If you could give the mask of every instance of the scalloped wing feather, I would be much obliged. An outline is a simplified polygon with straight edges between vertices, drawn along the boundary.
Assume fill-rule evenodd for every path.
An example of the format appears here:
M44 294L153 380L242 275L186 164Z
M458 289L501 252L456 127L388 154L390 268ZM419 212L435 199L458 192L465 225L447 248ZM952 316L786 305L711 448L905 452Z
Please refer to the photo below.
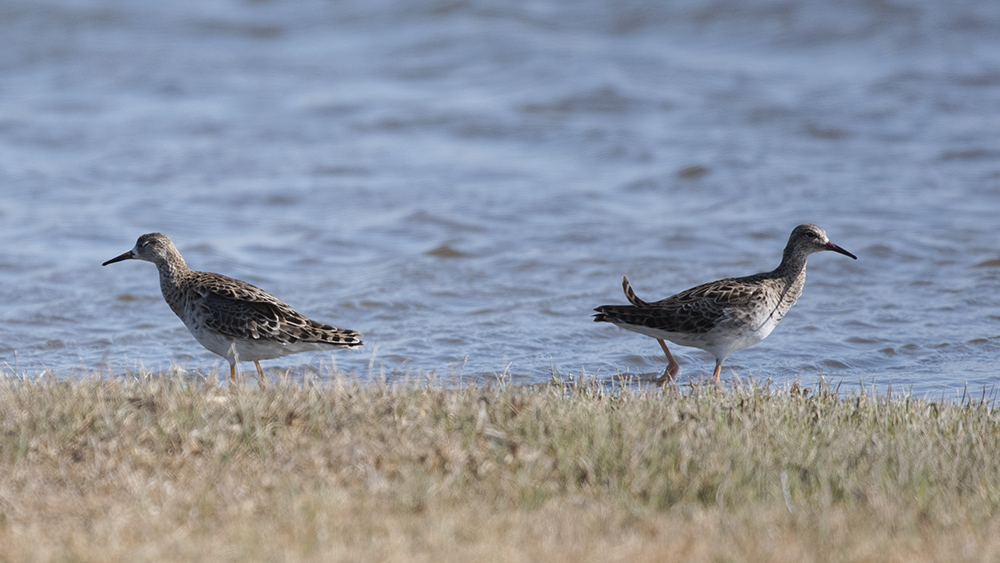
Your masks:
M650 328L666 332L700 334L709 332L733 317L735 309L745 308L750 302L762 300L763 296L760 286L746 283L741 279L727 279L701 285L656 302L648 303L637 298L625 278L623 283L628 299L636 305L607 305L596 308L595 320Z
M270 294L248 283L218 275L201 276L193 289L199 297L194 305L203 311L201 317L208 328L226 336L248 340L271 340L287 342L321 342L340 347L356 347L362 344L359 331L338 328L309 319Z

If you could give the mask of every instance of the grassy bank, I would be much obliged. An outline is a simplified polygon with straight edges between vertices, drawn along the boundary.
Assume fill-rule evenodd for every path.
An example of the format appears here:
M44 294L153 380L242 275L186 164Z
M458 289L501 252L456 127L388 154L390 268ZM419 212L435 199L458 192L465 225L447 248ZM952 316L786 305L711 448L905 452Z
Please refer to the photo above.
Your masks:
M1000 414L991 407L857 396L744 386L649 392L609 390L587 385L450 390L359 384L340 379L316 384L277 383L263 392L251 384L226 388L167 376L66 382L0 379L0 561L573 561L978 561L1000 559Z

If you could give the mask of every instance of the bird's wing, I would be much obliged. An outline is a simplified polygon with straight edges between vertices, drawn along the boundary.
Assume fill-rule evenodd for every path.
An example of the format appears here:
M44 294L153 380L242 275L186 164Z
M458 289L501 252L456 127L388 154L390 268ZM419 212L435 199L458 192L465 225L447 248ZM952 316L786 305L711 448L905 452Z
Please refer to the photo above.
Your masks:
M360 345L360 332L337 328L308 319L274 296L250 284L221 276L214 276L200 281L195 287L198 303L208 328L230 337L251 340L278 340L286 342L326 342L334 345L351 346Z
M742 307L759 298L759 288L731 278L697 286L662 300L649 303L639 300L632 292L628 299L637 305L609 305L598 307L595 320L646 327L667 332L698 334L709 332L722 322L729 318L733 309Z

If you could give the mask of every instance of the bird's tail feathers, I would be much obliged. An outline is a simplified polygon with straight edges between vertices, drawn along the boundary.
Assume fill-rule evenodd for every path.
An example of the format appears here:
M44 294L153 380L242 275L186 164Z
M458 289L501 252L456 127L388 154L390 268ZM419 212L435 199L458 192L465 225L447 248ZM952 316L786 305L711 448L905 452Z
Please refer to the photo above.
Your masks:
M355 330L337 328L327 324L310 320L310 326L307 330L309 340L324 342L340 347L353 348L363 345L360 332Z
M626 297L630 303L637 307L646 308L651 307L651 304L638 298L631 286L626 274L622 277L622 287Z

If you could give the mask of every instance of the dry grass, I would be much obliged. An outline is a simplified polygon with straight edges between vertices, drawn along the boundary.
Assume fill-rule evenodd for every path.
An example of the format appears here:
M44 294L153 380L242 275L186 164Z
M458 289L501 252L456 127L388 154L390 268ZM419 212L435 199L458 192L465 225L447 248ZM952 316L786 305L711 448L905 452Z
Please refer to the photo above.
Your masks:
M141 376L116 380L0 379L0 561L616 561L979 561L1000 559L1000 415L993 407L805 392L795 387L775 391L752 385L649 392L584 385L447 389L358 384L338 378L324 383L279 383L262 392L250 384L226 388L173 376Z

